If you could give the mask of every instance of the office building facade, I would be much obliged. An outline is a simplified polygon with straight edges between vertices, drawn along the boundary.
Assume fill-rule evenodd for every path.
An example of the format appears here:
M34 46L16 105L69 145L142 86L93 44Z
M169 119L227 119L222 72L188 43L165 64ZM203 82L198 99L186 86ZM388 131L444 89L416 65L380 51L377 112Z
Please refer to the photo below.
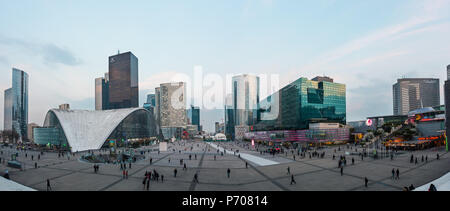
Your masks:
M95 110L105 110L109 109L109 74L105 72L105 77L96 78L95 81Z
M326 80L318 81L313 81L306 78L300 78L260 102L258 111L261 119L255 124L250 127L250 131L291 130L299 130L308 129L310 123L319 122L330 122L346 124L346 86L343 84L333 83Z
M29 125L28 123L27 132L28 133L27 136L29 141L34 142L34 128L39 128L40 126L34 123L30 123Z
M160 129L164 139L176 138L180 138L188 122L187 118L186 105L186 84L183 82L178 82L174 83L165 83L160 85L160 87L155 89L155 101L156 107L155 112L158 112L154 115L159 117L157 121L159 123Z
M4 91L4 130L12 130L12 111L13 101L12 88L10 88Z
M450 65L448 65L447 68L447 79L445 82L444 89L445 107L445 118L446 134L447 136L450 135ZM447 144L447 152L448 150L448 142L446 142Z
M109 57L109 102L108 109L133 108L138 107L139 102L138 95L139 90L138 85L138 58L130 52L123 53Z
M14 68L12 70L12 88L5 90L4 119L4 130L12 130L18 133L20 138L23 140L26 140L28 135L27 131L28 129L28 74L21 70Z
M244 75L240 75L232 77L232 104L234 111L234 125L250 125L255 123L257 119L257 114L259 99L259 90L260 84L259 77L245 74Z
M393 111L394 115L407 115L411 111L421 108L428 107L432 107L440 105L440 96L439 79L429 78L405 78L403 79L398 79L397 83L393 85Z
M187 112L188 124L195 125L197 126L197 130L200 131L200 108L195 106L191 105L190 110L189 108Z

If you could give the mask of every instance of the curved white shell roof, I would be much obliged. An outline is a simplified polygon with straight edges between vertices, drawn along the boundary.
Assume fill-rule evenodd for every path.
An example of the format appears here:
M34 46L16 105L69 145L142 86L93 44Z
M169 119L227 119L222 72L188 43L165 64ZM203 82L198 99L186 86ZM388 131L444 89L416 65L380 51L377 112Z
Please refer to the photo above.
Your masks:
M72 152L81 151L100 149L103 144L118 125L127 117L132 113L139 110L146 110L142 108L130 108L128 109L104 110L99 111L79 110L66 110L52 109L48 112L53 112L58 119L69 144L71 148Z

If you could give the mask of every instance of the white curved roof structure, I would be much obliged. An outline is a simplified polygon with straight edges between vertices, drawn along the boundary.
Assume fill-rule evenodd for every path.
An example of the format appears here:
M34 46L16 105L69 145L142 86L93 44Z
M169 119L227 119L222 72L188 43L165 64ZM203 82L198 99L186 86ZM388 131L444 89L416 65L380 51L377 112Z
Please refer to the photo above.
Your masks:
M72 152L100 149L109 136L124 119L134 112L141 110L146 110L142 108L131 108L127 109L105 110L98 111L82 110L67 110L51 109L48 113L44 125L45 127L47 123L48 114L53 113L57 117L69 144Z

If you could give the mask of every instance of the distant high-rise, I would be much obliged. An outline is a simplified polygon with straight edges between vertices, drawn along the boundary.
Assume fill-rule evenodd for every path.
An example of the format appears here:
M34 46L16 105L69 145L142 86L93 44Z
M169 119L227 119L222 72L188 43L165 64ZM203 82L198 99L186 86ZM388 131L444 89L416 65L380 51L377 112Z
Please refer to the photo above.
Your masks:
M178 83L169 83L161 84L159 91L160 103L159 109L160 117L160 121L161 127L184 127L187 125L186 104L186 100L185 95L186 91L186 87L184 82L180 82Z
M188 111L187 113L188 119L188 123L194 125L196 125L198 129L199 132L200 130L200 108L195 106L191 105L191 107Z
M155 101L156 99L155 94L148 94L147 97L147 102L145 102L151 105L151 106L155 107L156 103Z
M445 82L444 89L445 107L446 123L445 121L446 127L446 135L449 136L450 134L450 65L448 65L447 68L447 79ZM448 150L448 141L447 143L447 152Z
M240 125L251 125L255 123L257 119L257 108L259 101L259 88L260 86L259 81L259 77L245 74L244 75L234 76L232 79L232 105L234 110L234 116L235 126Z
M123 53L109 57L109 104L108 109L114 109L127 108L138 107L139 102L138 95L138 58L130 52Z
M28 74L21 70L14 68L12 70L12 88L5 90L5 94L4 121L4 130L13 130L19 134L22 139L27 139L28 115Z
M62 110L70 110L70 105L68 104L61 104L60 106L59 104L59 109Z
M393 85L393 105L394 115L407 115L411 111L424 107L432 107L440 105L440 96L439 79L427 78L406 78L402 79L398 79L397 83Z
M34 142L34 128L39 128L40 126L35 123L31 123L29 124L28 125L27 129L27 133L28 139L32 142Z
M95 109L98 110L108 110L109 108L109 80L108 73L105 73L105 77L96 78L95 81Z
M4 130L12 130L12 111L13 101L12 88L8 88L10 89L5 90L4 95Z
M160 130L164 138L165 139L176 138L180 138L187 125L186 98L186 86L184 82L179 82L175 83L166 83L162 84L157 88L155 90L155 105L156 103L155 111L155 115L157 123L159 124Z
M318 76L314 78L313 77L312 81L320 82L324 81L333 83L335 81L331 78L326 76Z

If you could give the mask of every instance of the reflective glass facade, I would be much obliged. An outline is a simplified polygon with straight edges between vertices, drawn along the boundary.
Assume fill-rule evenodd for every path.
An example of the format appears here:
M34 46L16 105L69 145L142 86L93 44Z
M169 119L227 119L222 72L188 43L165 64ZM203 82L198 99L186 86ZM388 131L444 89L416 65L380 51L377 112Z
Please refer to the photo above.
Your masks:
M33 129L34 135L34 142L39 145L48 145L48 144L56 146L68 146L68 144L66 139L61 129L60 129L56 127L43 127L41 128L35 128Z
M259 94L260 82L259 77L251 75L243 74L245 75L234 76L232 79L232 91L233 95L232 99L232 103L234 111L234 125L251 125L255 123L257 119L257 111L259 100Z
M51 110L47 113L44 124L44 128L39 128L37 137L35 133L35 142L43 145L50 143L54 145L61 146L65 144L73 149L74 146L70 146L70 144L78 145L78 143L92 137L92 135L82 136L88 134L100 135L89 142L92 146L88 149L96 149L97 143L106 143L110 140L114 140L118 141L130 139L149 138L156 136L156 126L153 115L148 111L144 109L138 109L128 114L125 118L121 117L125 113L127 109L121 109L117 110L97 111L69 110L71 111ZM98 122L91 126L93 119L98 120ZM76 134L81 130L82 134ZM59 118L55 113L59 113Z
M12 78L12 129L16 131L22 138L27 139L28 112L28 74L21 70L14 68L13 67Z
M197 126L199 131L200 131L200 108L198 107L190 106L192 107L188 110L188 114L189 124L195 125Z
M149 111L143 110L139 110L134 112L124 119L115 129L108 138L109 140L113 139L116 140L142 138L146 138L155 137L157 134L151 134L151 131L155 131L155 123L151 120L151 116Z
M113 56L109 57L109 109L132 108L138 107L139 100L138 99L138 59L130 52L120 54Z
M301 78L284 87L280 90L262 101L259 105L259 115L264 119L259 119L257 124L254 125L254 130L290 130L307 129L311 122L323 121L328 122L346 123L346 88L344 84L334 83L326 81L313 81L306 78Z
M155 97L156 98L155 94L148 94L147 97L147 102L145 103L149 104L154 107L156 106L156 102L155 99L156 101Z
M12 128L12 107L13 103L12 92L12 88L5 90L4 95L4 130L11 130Z

